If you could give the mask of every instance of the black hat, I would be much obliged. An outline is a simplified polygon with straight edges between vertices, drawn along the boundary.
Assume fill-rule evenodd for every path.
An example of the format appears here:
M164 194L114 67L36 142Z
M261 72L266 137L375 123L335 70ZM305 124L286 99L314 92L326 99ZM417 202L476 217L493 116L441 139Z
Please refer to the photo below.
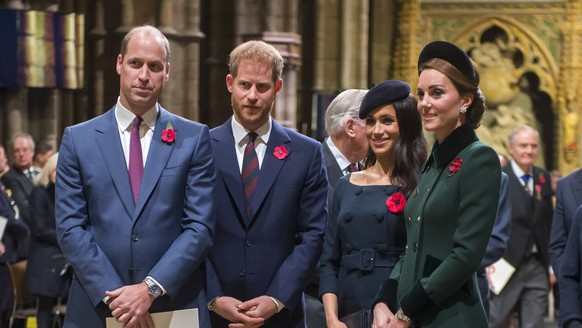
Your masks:
M359 118L361 119L365 118L368 113L381 106L394 103L395 102L404 99L410 95L410 88L408 84L399 80L386 80L372 87L367 93L363 99L359 111Z
M418 61L418 67L420 68L421 64L432 58L438 58L446 61L456 68L470 81L478 83L478 78L473 65L469 57L465 52L455 45L449 42L443 41L433 41L425 46L420 53Z

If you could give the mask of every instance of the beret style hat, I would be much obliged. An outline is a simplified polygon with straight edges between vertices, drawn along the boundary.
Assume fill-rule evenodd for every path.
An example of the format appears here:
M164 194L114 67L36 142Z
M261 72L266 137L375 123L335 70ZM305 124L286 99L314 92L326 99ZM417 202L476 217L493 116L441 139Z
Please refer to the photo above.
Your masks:
M470 81L478 83L478 77L473 65L469 57L465 52L455 45L449 42L443 41L433 41L425 46L420 53L418 61L418 68L423 63L432 58L438 58L446 61L456 68ZM420 75L420 68L419 72Z
M399 80L386 80L372 87L364 97L360 106L359 113L359 118L361 119L365 118L368 113L381 106L394 103L395 102L407 98L410 94L410 88L408 84Z

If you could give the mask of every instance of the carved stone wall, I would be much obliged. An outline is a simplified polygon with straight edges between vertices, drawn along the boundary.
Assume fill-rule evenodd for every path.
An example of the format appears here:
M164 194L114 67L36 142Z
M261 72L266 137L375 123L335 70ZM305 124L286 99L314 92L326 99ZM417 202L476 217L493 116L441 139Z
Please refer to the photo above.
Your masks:
M580 2L572 0L536 1L459 1L415 0L409 2L408 9L414 11L407 13L406 17L418 17L418 39L421 45L439 39L454 42L467 52L478 65L481 76L481 86L488 101L489 110L486 115L484 124L477 130L482 140L491 145L500 153L506 153L509 134L512 129L522 124L532 125L539 130L542 138L542 152L538 159L538 165L551 169L559 169L563 174L567 174L580 164L578 147L580 139L578 97L578 81L580 74ZM404 59L397 63L403 71L412 72L412 68L402 66L410 63ZM416 81L415 72L408 76Z

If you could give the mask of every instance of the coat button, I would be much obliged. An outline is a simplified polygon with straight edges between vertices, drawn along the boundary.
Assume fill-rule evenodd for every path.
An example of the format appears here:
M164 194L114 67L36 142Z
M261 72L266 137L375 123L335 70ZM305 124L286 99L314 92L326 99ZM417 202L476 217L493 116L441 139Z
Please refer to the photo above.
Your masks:
M240 271L239 276L241 277L245 277L246 273L246 270L244 269Z
M137 242L139 239L138 235L134 234L133 233L131 237L132 241Z
M413 246L413 250L416 254L416 252L418 248L418 244L416 242Z
M252 245L252 242L249 240L246 241L246 246L249 247L253 246Z

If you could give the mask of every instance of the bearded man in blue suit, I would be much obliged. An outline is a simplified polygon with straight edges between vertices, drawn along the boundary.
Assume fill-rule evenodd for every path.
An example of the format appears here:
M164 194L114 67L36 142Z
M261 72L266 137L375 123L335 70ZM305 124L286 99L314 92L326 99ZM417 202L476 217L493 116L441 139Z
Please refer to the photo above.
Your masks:
M169 113L157 103L169 74L170 43L159 30L149 25L132 29L124 38L116 67L120 80L120 95L117 104L103 115L78 125L66 128L61 142L56 182L56 219L58 240L63 251L75 271L68 302L64 327L104 327L106 316L113 316L126 327L154 327L150 313L199 307L200 327L210 327L203 284L203 262L211 246L215 221L213 195L216 176L207 127Z
M217 209L216 242L209 255L208 275L208 301L213 327L225 327L234 322L236 327L305 327L305 316L303 292L313 272L321 253L326 221L327 177L320 143L280 125L269 116L282 85L283 58L275 48L262 41L248 41L234 49L230 55L230 71L225 80L230 93L234 115L221 126L211 130L212 147L217 168L216 200L221 202Z

